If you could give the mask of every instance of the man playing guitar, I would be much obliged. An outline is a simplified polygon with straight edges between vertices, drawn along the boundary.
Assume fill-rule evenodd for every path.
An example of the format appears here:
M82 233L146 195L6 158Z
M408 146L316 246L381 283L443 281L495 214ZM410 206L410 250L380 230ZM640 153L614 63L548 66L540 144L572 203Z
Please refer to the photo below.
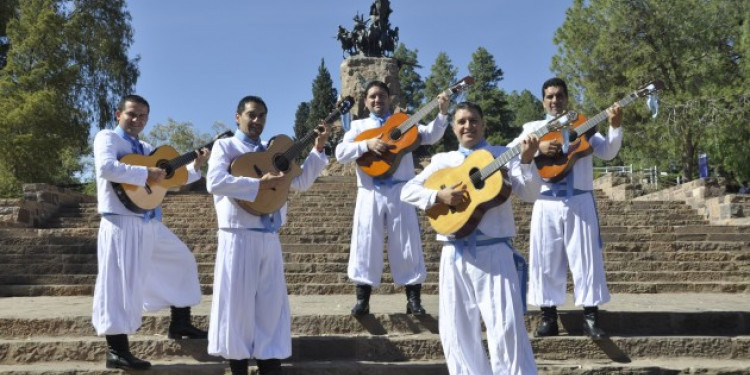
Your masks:
M126 154L151 154L153 147L139 138L147 123L150 107L145 99L137 95L127 95L119 103L115 113L118 123L114 130L105 129L97 133L94 142L94 152L97 189L98 212L102 216L98 233L98 272L94 295L92 322L98 335L105 335L108 346L106 367L133 370L147 370L152 364L131 355L127 335L135 333L140 325L143 311L154 311L171 306L172 318L168 334L170 338L206 338L206 332L195 328L190 321L190 307L198 304L202 297L198 276L197 264L193 255L184 243L161 222L160 206L141 214L131 211L119 200L112 183L142 186L152 183L158 183L166 177L166 171L160 168L126 164L119 160ZM199 151L195 161L188 166L188 184L201 178L200 168L209 157L209 150L205 148Z
M591 154L577 160L566 176L558 182L543 184L539 199L534 204L530 229L530 276L528 299L530 304L541 307L542 319L535 336L558 336L557 312L556 307L566 301L566 267L570 267L574 284L575 305L584 307L583 333L597 340L606 337L598 322L598 305L608 302L610 297L606 282L598 220L593 193L593 158ZM553 78L546 81L542 86L543 104L548 119L524 124L522 135L510 144L517 143L527 134L543 126L552 118L568 110L568 92L566 83L562 79ZM607 109L610 126L606 136L596 132L588 140L595 156L609 161L616 156L622 143L621 117L622 111L618 103ZM565 141L541 141L539 153L549 157L567 154Z
M450 374L518 374L531 375L537 373L530 342L524 325L522 289L514 259L514 251L511 242L516 233L512 204L509 199L487 210L472 233L459 239L451 235L438 234L438 240L443 242L439 273L440 307L439 332ZM490 145L485 139L485 125L481 108L475 103L464 102L457 104L452 127L460 145L458 150L434 155L430 164L424 170L405 185L401 193L401 200L425 211L438 203L456 208L470 198L467 187L452 183L439 190L427 188L424 183L432 176L470 161L467 156L488 152L496 157L508 151L507 147ZM533 201L538 196L541 180L532 160L539 144L535 135L529 135L522 141L521 154L511 159L507 165L512 193L527 201ZM486 335L490 358L485 353L480 325L482 319L486 328Z
M216 140L209 162L207 177L207 191L213 194L218 223L218 243L208 341L208 353L228 359L232 375L248 375L248 358L255 358L260 375L281 375L281 359L291 356L291 316L283 265L282 251L278 231L285 221L286 203L277 211L270 214L258 215L252 214L241 207L237 201L255 201L260 190L274 188L285 182L283 172L267 172L259 178L232 175L229 168L234 160L249 152L266 152L266 146L260 137L264 129L268 108L259 96L246 96L239 101L235 117L238 126L234 137ZM309 188L329 161L323 150L329 133L328 124L321 124L322 131L318 132L313 149L305 160L301 173L291 181L292 190L305 190Z
M395 171L387 178L374 178L363 172L361 168L356 169L358 190L352 230L348 277L357 284L356 289L357 301L352 310L354 317L369 314L369 301L372 287L380 285L383 268L383 251L386 226L388 237L388 258L395 285L405 285L407 300L406 312L416 315L424 315L425 311L421 305L421 286L427 275L420 238L418 219L415 209L402 203L399 197L403 184L415 174L411 151L405 155ZM386 84L380 81L372 81L365 87L365 105L370 113L369 117L351 122L351 129L345 133L342 141L336 148L336 159L342 163L352 163L368 151L380 155L388 150L389 144L377 138L359 141L354 141L358 134L383 125L391 114L391 103L390 92ZM422 145L434 144L441 139L447 126L447 113L450 102L448 95L440 94L438 98L439 113L434 121L427 125L417 125Z

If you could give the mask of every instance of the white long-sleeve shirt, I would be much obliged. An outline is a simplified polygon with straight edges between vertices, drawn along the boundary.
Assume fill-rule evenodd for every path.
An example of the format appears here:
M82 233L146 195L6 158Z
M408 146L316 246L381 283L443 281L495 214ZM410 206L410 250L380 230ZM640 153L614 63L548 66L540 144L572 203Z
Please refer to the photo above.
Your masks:
M382 126L379 122L371 118L365 118L351 122L351 129L345 133L341 142L336 148L335 154L338 161L344 164L352 162L359 158L368 151L366 141L355 141L355 138L364 131ZM427 125L417 125L421 141L421 145L430 145L435 143L441 139L448 125L447 119L446 115L438 114L436 118L432 122ZM406 181L412 178L415 173L412 153L410 152L403 156L397 169L392 175L392 179L398 181ZM373 178L365 173L359 168L356 168L358 187L362 187L370 189L374 188Z
M112 130L106 129L97 133L94 140L94 148L95 170L97 185L98 211L100 214L105 213L123 215L143 216L129 210L121 203L112 186L111 182L128 184L138 186L146 186L148 175L147 167L129 165L118 161L125 155L133 153L131 143ZM194 162L187 165L188 175L187 183L191 183L201 178L201 172L194 170ZM139 141L143 147L145 155L149 155L154 149L151 145L143 141Z
M261 217L251 214L238 205L235 200L254 201L258 193L261 179L248 177L237 177L229 173L229 168L233 160L246 153L257 151L256 148L236 137L230 137L215 141L209 161L209 165L206 178L208 192L214 195L214 202L216 208L219 228L264 228ZM313 149L308 156L301 168L303 173L293 179L291 185L291 190L306 190L312 185L317 177L329 161L325 154ZM286 203L281 209L281 226L286 221Z
M589 191L593 190L593 155L604 160L612 160L618 153L622 143L623 135L622 126L616 128L610 127L606 137L597 131L588 141L593 150L593 153L577 160L574 165L570 173L573 173L573 188L584 191ZM529 134L537 130L546 124L550 120L540 120L531 122L524 124L522 133L508 145L511 147L517 144ZM549 190L554 189L553 183L542 183L542 192ZM562 179L561 183L566 181Z
M424 183L432 174L441 169L457 167L464 162L465 157L461 152L453 151L434 155L430 163L422 172L406 183L401 192L401 200L420 209L425 210L436 203L437 195L437 190L428 189L424 187ZM507 165L513 194L526 201L533 201L538 197L541 180L534 164L521 164L520 159L517 155ZM485 213L477 227L486 236L495 238L514 237L516 233L512 207L509 199L500 205L490 209ZM502 146L490 146L487 150L497 157L509 148ZM441 241L447 241L453 239L447 236L438 234L437 239Z

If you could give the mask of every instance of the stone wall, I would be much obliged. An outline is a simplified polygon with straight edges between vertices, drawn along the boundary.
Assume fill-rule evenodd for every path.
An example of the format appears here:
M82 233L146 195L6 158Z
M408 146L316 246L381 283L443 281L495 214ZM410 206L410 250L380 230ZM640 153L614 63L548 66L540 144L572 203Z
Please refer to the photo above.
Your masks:
M394 108L403 107L402 100L403 96L400 88L400 84L398 76L398 66L396 60L389 58L359 57L351 57L344 60L340 66L341 96L352 96L355 100L355 104L351 111L352 119L364 118L368 113L364 105L364 89L369 82L375 80L383 81L389 88Z
M0 226L25 227L32 227L40 225L47 221L57 213L61 207L74 206L84 202L96 202L96 197L85 195L81 193L51 185L41 184L24 184L23 189L24 198L18 199L8 199L0 200Z

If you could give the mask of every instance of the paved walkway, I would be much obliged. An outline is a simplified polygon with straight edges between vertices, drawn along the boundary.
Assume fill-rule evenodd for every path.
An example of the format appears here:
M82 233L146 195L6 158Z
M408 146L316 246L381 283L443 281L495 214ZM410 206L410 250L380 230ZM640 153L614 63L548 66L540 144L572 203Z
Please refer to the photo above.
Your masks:
M713 311L736 312L750 312L750 294L744 293L731 294L705 293L661 293L657 294L614 294L610 302L600 308L605 311L650 312L708 312ZM0 318L22 318L26 319L91 315L92 296L73 296L71 297L16 297L0 298ZM335 315L348 315L355 301L355 295L321 295L309 296L291 295L290 300L293 315L318 315L322 314ZM405 313L405 296L400 294L396 295L380 295L374 294L371 298L371 313L379 314ZM434 316L438 315L438 295L422 295L423 304L428 313ZM204 296L200 305L193 308L194 315L209 315L212 296ZM572 297L568 295L568 303L558 308L562 311L580 309L572 304ZM160 315L170 313L167 308L155 314ZM539 309L530 305L529 310L534 311Z

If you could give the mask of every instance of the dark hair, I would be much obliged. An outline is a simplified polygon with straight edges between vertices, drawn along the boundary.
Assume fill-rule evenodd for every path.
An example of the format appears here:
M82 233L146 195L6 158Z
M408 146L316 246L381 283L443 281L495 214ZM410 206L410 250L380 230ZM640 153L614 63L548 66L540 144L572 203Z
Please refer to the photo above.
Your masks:
M122 112L125 108L125 103L129 101L135 103L145 105L149 111L150 113L150 106L146 99L138 95L132 94L130 94L125 96L118 102L117 109Z
M247 103L252 102L263 105L264 108L266 112L267 115L268 111L268 108L264 101L260 97L251 95L250 95L243 97L238 104L237 109L237 114L242 114L244 110Z
M542 98L544 98L545 94L545 90L549 87L561 87L566 97L569 97L568 92L567 83L566 85L565 81L560 78L556 77L549 79L543 83L542 90Z
M483 120L483 112L480 106L476 103L469 101L464 101L460 103L459 103L455 106L454 113L458 111L459 110L468 110L475 111Z
M387 94L388 95L390 95L390 91L388 87L384 82L376 80L372 81L370 81L366 86L364 92L366 97L369 91L372 87L376 87L376 86L384 90Z

